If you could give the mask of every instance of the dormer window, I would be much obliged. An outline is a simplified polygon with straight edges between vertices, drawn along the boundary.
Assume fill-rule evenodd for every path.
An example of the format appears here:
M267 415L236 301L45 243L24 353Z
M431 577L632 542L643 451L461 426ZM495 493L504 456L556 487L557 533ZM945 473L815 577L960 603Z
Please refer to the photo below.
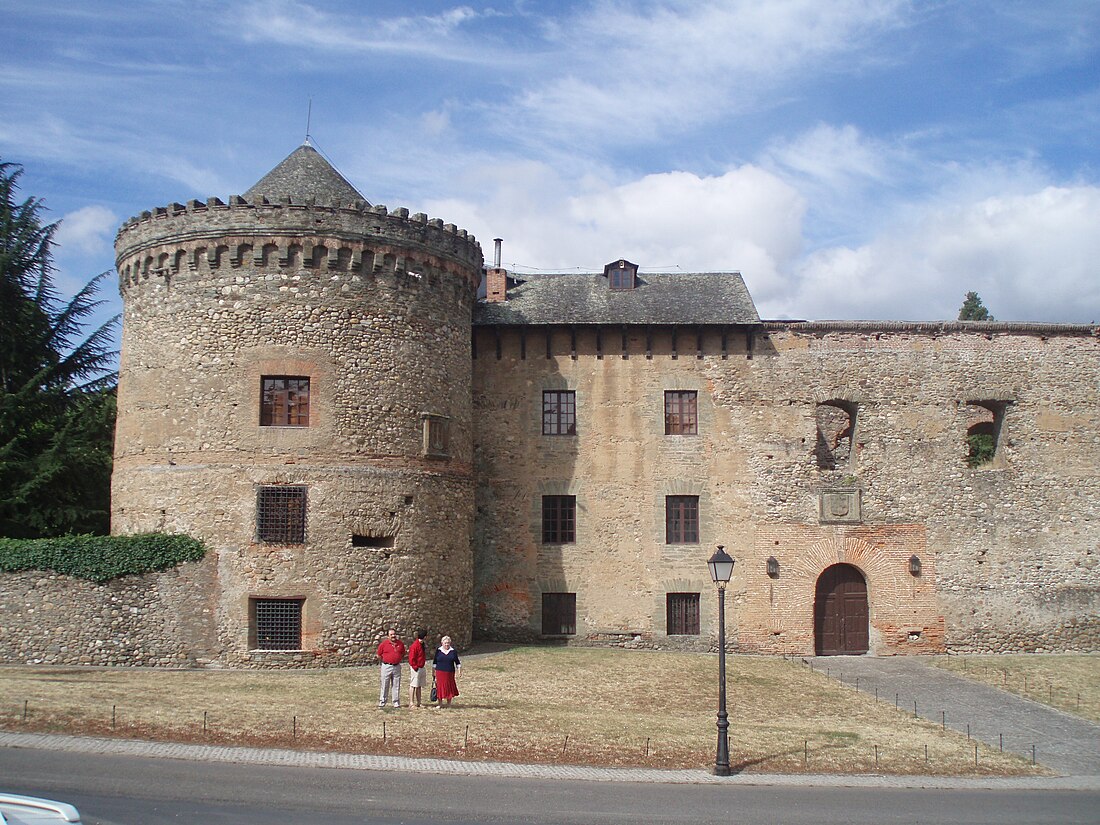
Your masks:
M638 266L624 259L620 259L605 266L604 273L608 280L610 290L631 290L635 288Z

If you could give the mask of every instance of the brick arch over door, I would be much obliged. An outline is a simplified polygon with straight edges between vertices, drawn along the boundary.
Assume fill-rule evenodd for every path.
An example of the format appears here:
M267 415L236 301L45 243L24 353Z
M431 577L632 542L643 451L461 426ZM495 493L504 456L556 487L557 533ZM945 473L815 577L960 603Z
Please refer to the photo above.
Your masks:
M827 567L818 578L815 590L814 607L814 635L816 655L851 655L868 653L869 647L869 611L866 579L855 566L845 563L839 563Z

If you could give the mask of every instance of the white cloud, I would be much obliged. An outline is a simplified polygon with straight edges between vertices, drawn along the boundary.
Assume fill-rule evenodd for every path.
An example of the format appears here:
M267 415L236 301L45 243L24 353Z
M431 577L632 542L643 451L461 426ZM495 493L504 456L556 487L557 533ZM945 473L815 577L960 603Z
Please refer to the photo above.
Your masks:
M634 142L668 131L675 131L769 103L768 96L806 71L820 71L829 58L846 55L845 71L852 69L865 34L903 23L906 4L896 0L792 0L764 3L747 0L702 3L695 0L663 3L629 3L605 1L581 9L549 28L552 62L544 60L522 93L507 104L507 115L549 135L571 137L582 131L588 139Z
M800 266L789 298L769 306L772 313L821 318L896 318L898 307L905 307L906 320L954 319L966 291L976 290L998 320L1015 321L1088 322L1100 319L1100 232L1100 186L1048 186L1030 193L991 197L955 205L929 205L919 221L897 228L857 247L840 246L816 251Z
M59 246L67 252L77 252L89 255L97 255L111 249L115 233L120 219L106 207L99 205L89 205L64 215L55 238Z
M564 181L546 165L530 163L498 167L493 171L483 199L438 201L430 205L435 214L445 214L480 237L488 254L492 236L504 237L503 265L521 272L536 268L554 271L599 270L608 262L623 256L652 271L742 271L755 297L772 295L786 283L783 273L793 267L801 252L801 222L805 205L796 191L772 174L755 166L742 166L719 176L704 177L685 172L654 174L616 186L593 178L582 182Z
M477 19L480 15L468 6L455 6L434 15L386 17L365 12L354 14L337 14L319 9L314 4L292 0L266 0L249 4L240 13L241 32L246 42L270 42L303 48L350 53L364 53L371 52L420 54L442 59L478 61L485 56L463 46L455 38L463 26Z

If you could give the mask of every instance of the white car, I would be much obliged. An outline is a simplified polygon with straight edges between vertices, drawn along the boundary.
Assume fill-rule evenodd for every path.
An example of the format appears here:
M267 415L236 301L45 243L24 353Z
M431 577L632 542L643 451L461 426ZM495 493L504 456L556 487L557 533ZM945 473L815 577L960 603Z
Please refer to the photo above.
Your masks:
M0 794L0 825L54 825L58 823L81 823L80 816L76 808L68 804L34 797Z

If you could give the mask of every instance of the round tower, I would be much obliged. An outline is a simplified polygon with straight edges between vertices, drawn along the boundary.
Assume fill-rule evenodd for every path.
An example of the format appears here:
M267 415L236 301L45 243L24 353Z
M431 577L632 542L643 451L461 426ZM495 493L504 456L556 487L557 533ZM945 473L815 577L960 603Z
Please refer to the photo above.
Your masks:
M468 643L471 630L472 551L471 314L484 260L476 238L438 219L370 204L307 141L242 196L172 204L132 218L119 229L115 248L124 308L112 501L113 532L178 531L201 538L214 550L215 582L209 617L180 619L207 623L213 662L275 666L369 662L388 627L395 626L407 639L419 625Z

